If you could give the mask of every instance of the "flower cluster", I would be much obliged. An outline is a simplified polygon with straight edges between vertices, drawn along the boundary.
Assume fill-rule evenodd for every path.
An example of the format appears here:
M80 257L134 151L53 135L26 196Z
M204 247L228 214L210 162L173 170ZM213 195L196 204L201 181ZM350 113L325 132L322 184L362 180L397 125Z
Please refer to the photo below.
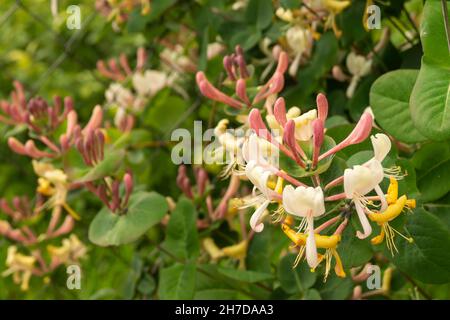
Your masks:
M22 290L28 290L31 275L42 277L47 281L48 275L60 265L78 263L86 254L87 249L73 232L76 221L82 218L69 203L69 194L84 188L97 196L111 211L119 214L127 208L129 199L133 190L133 181L131 172L106 172L99 174L97 168L112 154L113 158L120 158L122 153L110 146L108 131L103 125L103 109L99 106L95 107L87 124L82 127L72 99L56 97L52 105L39 96L27 100L24 88L20 83L15 82L10 101L0 101L2 113L0 120L5 124L25 128L28 132L28 137L25 143L14 137L8 137L8 145L13 152L32 158L32 166L37 178L36 193L32 200L27 196L16 196L11 201L0 199L0 212L4 214L0 219L0 234L16 244L9 247L6 263L8 268L2 276L13 275L14 282L21 284Z
M404 235L388 224L405 210L415 208L415 201L404 195L398 197L398 181L402 175L399 167L385 168L382 163L392 148L390 138L382 133L371 135L374 119L370 111L364 112L354 128L347 137L337 143L327 135L326 122L328 114L329 102L324 94L317 94L316 107L305 112L295 106L288 109L283 97L277 97L284 87L284 74L288 68L288 54L281 50L277 67L272 77L264 84L255 88L246 88L252 81L241 50L238 46L235 53L224 58L224 67L228 77L223 83L235 87L234 94L230 95L212 85L201 71L197 75L197 84L202 94L209 99L225 104L238 111L236 118L250 133L238 136L227 130L230 119L221 120L215 130L216 138L220 144L220 151L232 154L231 161L223 175L250 181L254 188L253 195L242 197L240 209L256 207L249 221L252 232L262 232L270 211L273 223L280 223L283 231L299 250L295 266L304 258L313 271L325 260L325 280L328 275L334 258L336 276L345 277L344 267L338 252L338 247L350 219L355 215L359 221L359 227L355 235L359 239L367 239L372 233L371 220L380 226L380 234L372 239L372 244L377 245L386 240L387 246L393 255L397 248L394 240L396 233L411 242L411 238ZM328 172L336 154L349 146L359 144L370 137L374 156L366 161L347 168L339 175ZM389 178L390 184L386 193L381 187L385 178Z

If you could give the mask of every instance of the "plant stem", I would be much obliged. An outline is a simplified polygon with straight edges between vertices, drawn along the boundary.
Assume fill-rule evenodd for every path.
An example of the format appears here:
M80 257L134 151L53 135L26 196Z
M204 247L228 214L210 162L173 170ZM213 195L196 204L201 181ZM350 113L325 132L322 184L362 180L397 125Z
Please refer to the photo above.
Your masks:
M448 13L447 2L446 0L441 0L442 7L442 11L444 22L445 30L447 39L447 43L449 52L450 55L450 29Z

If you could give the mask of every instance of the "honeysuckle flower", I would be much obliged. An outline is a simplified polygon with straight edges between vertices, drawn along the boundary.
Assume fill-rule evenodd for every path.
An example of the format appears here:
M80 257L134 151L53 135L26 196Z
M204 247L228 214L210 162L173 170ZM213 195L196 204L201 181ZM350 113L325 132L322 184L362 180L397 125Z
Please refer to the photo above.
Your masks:
M222 157L225 152L227 162L227 166L223 170L220 176L225 178L229 176L233 173L242 174L241 169L245 162L244 161L241 150L245 141L245 136L240 136L231 132L228 129L229 119L222 119L217 125L214 130L214 134L216 138L220 145L220 147L214 150L214 153L221 157Z
M416 204L414 199L409 199L404 195L398 198L398 182L394 177L390 177L390 184L388 189L387 200L389 204L386 210L379 212L371 212L368 216L370 220L375 222L382 228L379 235L371 239L371 243L375 245L382 243L385 238L386 240L386 244L392 255L394 255L394 251L398 252L394 239L396 233L409 242L413 242L412 237L407 237L391 226L390 226L389 222L393 220L400 215L404 208L410 209L415 208Z
M8 268L2 274L3 277L6 277L12 274L13 276L13 281L17 284L21 283L21 290L26 292L29 288L29 282L31 277L33 273L36 257L24 255L19 253L16 246L10 246L7 251L6 265Z
M283 7L279 7L276 11L275 13L278 18L284 21L289 22L293 22L294 20L294 16L292 10L288 9L284 9Z
M346 60L346 64L348 69L352 76L349 87L347 89L346 94L348 98L353 97L354 93L359 82L361 78L369 74L371 70L372 64L372 59L368 59L364 56L358 55L353 52L350 52Z
M317 266L325 259L325 273L324 282L327 278L331 269L331 263L333 256L336 261L334 269L337 276L342 277L346 276L342 263L341 259L337 251L337 247L341 240L341 234L334 234L330 236L322 235L318 234L314 234L314 238L316 243L317 248L326 249L324 255L318 253L318 260L315 266L313 266L311 271L314 271ZM289 237L296 247L299 247L299 252L293 266L295 268L302 259L306 249L307 243L308 235L294 230L290 228L289 223L283 223L282 228L283 232Z
M71 264L79 262L79 260L85 257L87 252L86 246L80 241L76 235L72 234L70 237L62 240L62 246L57 247L53 245L48 245L47 250L50 255L52 260L51 267L53 268L61 264Z
M49 207L53 209L53 214L59 218L61 208L63 208L74 218L78 220L80 219L79 215L68 205L66 201L69 187L68 179L66 174L62 170L54 168L50 163L40 162L33 160L32 164L35 172L39 177L37 192L45 196L50 197L44 205L44 207Z
M357 165L350 169L346 169L344 172L344 192L347 199L351 199L354 204L364 232L357 231L357 237L363 239L369 236L372 230L369 222L366 216L367 206L368 202L365 195L374 190L380 198L382 212L386 209L387 204L385 196L379 185L382 181L384 177L384 171L381 163L388 153L391 147L390 139L385 134L378 134L371 137L372 143L374 150L374 157L362 165Z
M266 140L258 137L256 134L252 133L244 142L242 148L242 155L246 163L252 161L259 165L267 168L270 167L278 167L279 150L273 145Z
M137 93L141 96L147 96L152 97L166 86L168 78L166 73L161 71L153 70L147 70L143 73L134 73L132 80L133 86Z
M323 215L325 211L323 190L319 187L314 188L301 186L294 189L295 188L289 185L283 189L283 206L286 211L291 214L306 219L308 234L306 242L306 255L309 266L313 268L317 265L318 261L316 243L314 233L314 218Z
M342 33L337 27L335 18L339 14L349 6L351 5L351 0L312 0L307 3L315 10L325 10L328 12L328 16L325 25L326 30L331 27L337 37L340 37Z
M289 68L288 72L290 76L294 77L297 73L298 68L300 64L303 55L309 55L312 48L313 41L311 33L309 29L306 29L298 25L295 25L287 30L286 35L286 41L291 51L294 58Z
M297 140L302 141L309 141L311 138L313 134L313 130L312 123L316 118L317 120L317 109L313 109L293 119L295 123L295 136Z
M246 206L252 205L256 205L258 206L256 210L252 215L250 221L250 225L253 230L257 232L263 231L264 225L261 221L264 212L272 201L279 201L281 197L280 195L282 186L282 180L279 179L275 188L273 189L269 187L269 178L273 176L273 172L266 170L262 166L258 166L256 162L250 161L245 168L245 173L248 179L253 183L254 187L253 195L254 195L253 199L247 202ZM256 195L255 190L259 190L260 194Z

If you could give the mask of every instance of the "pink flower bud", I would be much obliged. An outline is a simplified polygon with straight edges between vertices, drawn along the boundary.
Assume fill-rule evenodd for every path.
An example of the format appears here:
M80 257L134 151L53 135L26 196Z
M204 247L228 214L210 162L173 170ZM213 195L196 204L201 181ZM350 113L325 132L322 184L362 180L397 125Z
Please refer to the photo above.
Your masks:
M123 180L125 188L125 193L124 206L128 206L128 202L133 190L133 179L131 174L130 173L126 173L124 176Z
M121 53L123 54L120 54L119 61L122 68L128 76L132 74L132 72L128 62L128 60L125 54Z
M285 102L284 98L281 97L277 99L274 106L274 115L278 123L283 127L286 125L287 120L286 113Z
M327 99L325 95L321 93L320 92L317 96L316 101L318 113L318 118L323 122L325 122L326 119L328 114L328 103Z
M320 119L316 119L312 122L313 130L313 141L314 145L313 156L313 168L317 167L318 161L319 153L324 140L324 125L322 120Z
M137 57L136 70L138 71L142 71L145 65L147 58L147 54L145 49L141 47L137 49Z
M114 180L112 184L112 200L111 209L113 212L120 208L120 198L119 191L120 185L119 181L115 180Z
M206 170L202 168L198 168L197 173L196 171L197 189L199 196L202 196L206 188L206 186L208 182L208 176Z
M76 127L78 118L77 113L73 110L72 110L68 112L67 117L67 125L66 134L69 140L72 135L73 135L75 127Z
M103 60L99 60L96 65L97 69L101 75L102 75L107 78L109 78L115 80L116 76L112 72L108 70Z
M276 71L276 73L279 73L284 74L288 68L289 60L287 53L285 51L281 51L279 54L278 59L278 63Z
M229 56L225 56L223 59L223 64L224 68L227 73L228 76L231 81L236 81L236 78L233 71L233 59Z
M23 144L19 142L16 138L12 137L11 137L9 138L8 139L8 144L11 150L12 150L16 153L22 155L27 155L27 152Z
M360 119L351 133L344 140L334 147L323 154L319 156L319 161L343 149L348 146L355 144L361 143L363 141L369 136L372 129L373 118L369 112L364 112Z
M272 141L272 136L268 130L262 118L259 110L255 108L253 108L250 112L248 117L249 127L254 130L257 135L269 141Z
M295 138L295 124L294 120L288 120L284 128L283 140L284 140L286 144L291 150L295 160L301 167L305 167L304 161L300 158L299 153L300 149L303 155L304 154L302 149L301 148L298 144Z
M246 89L246 81L243 79L238 79L236 85L236 95L249 106L251 105L251 103L247 95Z
M57 237L68 233L71 232L75 224L74 222L75 222L73 217L69 215L67 215L64 220L62 224L56 231L52 233L51 237Z
M74 103L72 97L67 96L67 97L64 98L64 114L65 116L71 111L74 109Z
M100 127L102 123L103 117L103 111L101 106L100 105L96 105L92 113L91 117L88 123L83 130L83 133L86 133L88 131L93 130Z
M41 158L46 157L51 158L55 156L51 154L40 150L37 148L33 140L28 140L25 145L25 149L28 156L35 158Z
M249 76L249 72L248 72L246 63L243 54L239 54L236 58L237 65L239 66L240 77L244 79L248 78Z
M235 99L228 96L216 88L208 81L203 72L198 72L196 75L196 81L199 88L202 94L209 99L217 101L228 105L234 108L238 109L242 109L242 104Z

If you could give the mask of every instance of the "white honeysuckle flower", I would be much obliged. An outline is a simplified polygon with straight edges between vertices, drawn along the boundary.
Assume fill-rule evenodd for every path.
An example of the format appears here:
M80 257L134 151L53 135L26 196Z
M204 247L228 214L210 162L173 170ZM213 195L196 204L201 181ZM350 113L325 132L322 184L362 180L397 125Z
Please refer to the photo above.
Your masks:
M106 101L110 104L117 104L121 107L126 108L131 105L134 99L134 97L131 91L123 87L121 84L117 83L112 83L109 87L105 94Z
M146 70L145 73L134 73L132 80L133 86L137 93L141 96L153 96L167 85L167 73L155 70Z
M224 45L218 42L212 42L214 43L209 43L207 47L207 59L209 60L217 56L223 52L225 48Z
M367 202L365 195L374 190L380 198L381 204L381 211L387 210L387 202L384 194L379 185L382 181L384 177L384 170L381 162L382 162L389 152L391 147L391 143L388 137L383 134L379 134L370 137L371 139L374 151L374 157L362 165L357 165L350 169L346 169L344 172L344 191L347 199L350 199L354 202L356 210L364 232L357 231L357 237L363 239L371 234L372 229L366 215L367 211Z
M273 173L263 167L258 165L255 161L250 161L245 168L245 173L247 177L254 186L253 197L244 207L247 207L257 205L258 207L252 215L250 221L250 225L252 229L256 232L260 232L264 230L264 225L261 221L261 219L268 206L272 201L276 199L278 194L268 186L269 179ZM256 189L262 192L258 195L256 195Z
M374 158L379 161L382 162L389 152L391 148L391 142L388 136L384 134L376 134L375 136L371 136L371 141L373 146L374 152Z
M347 97L352 98L357 86L361 78L369 74L371 70L372 64L372 60L360 55L358 55L352 52L347 56L346 63L347 67L349 71L352 75L351 81L346 93Z
M214 130L214 134L216 138L220 145L220 147L216 149L214 153L218 155L226 154L227 165L221 174L221 177L227 177L233 173L240 174L244 173L239 171L239 168L245 164L245 161L242 155L242 150L245 140L245 136L238 136L230 132L228 129L229 119L221 119L217 125ZM236 166L238 169L237 171L235 170Z
M281 7L279 7L276 11L276 16L280 19L287 22L293 22L294 18L292 10L288 9L287 10Z
M116 127L120 128L124 120L127 115L126 109L122 107L118 107L114 117L114 123Z
M308 234L306 245L306 256L308 264L311 268L315 268L318 262L317 251L314 232L314 218L323 215L325 212L324 197L322 189L319 187L314 188L312 187L306 187L300 186L294 189L290 184L283 189L283 206L286 212L296 216L306 218Z
M372 60L360 55L355 54L354 52L350 52L346 60L346 64L349 71L353 76L357 76L362 77L368 75L371 69L372 65Z
M242 156L246 163L253 161L258 165L268 168L269 167L278 167L279 149L277 148L271 143L266 140L259 137L253 132L244 142L242 146Z
M312 123L316 118L317 120L317 109L313 109L297 117L293 118L293 119L295 123L295 135L296 139L302 141L306 141L310 140L313 134L313 130Z
M294 58L289 68L289 73L293 78L296 74L301 61L302 56L304 53L309 51L311 44L311 35L309 30L297 25L288 29L286 33L286 40L288 45L292 51Z

